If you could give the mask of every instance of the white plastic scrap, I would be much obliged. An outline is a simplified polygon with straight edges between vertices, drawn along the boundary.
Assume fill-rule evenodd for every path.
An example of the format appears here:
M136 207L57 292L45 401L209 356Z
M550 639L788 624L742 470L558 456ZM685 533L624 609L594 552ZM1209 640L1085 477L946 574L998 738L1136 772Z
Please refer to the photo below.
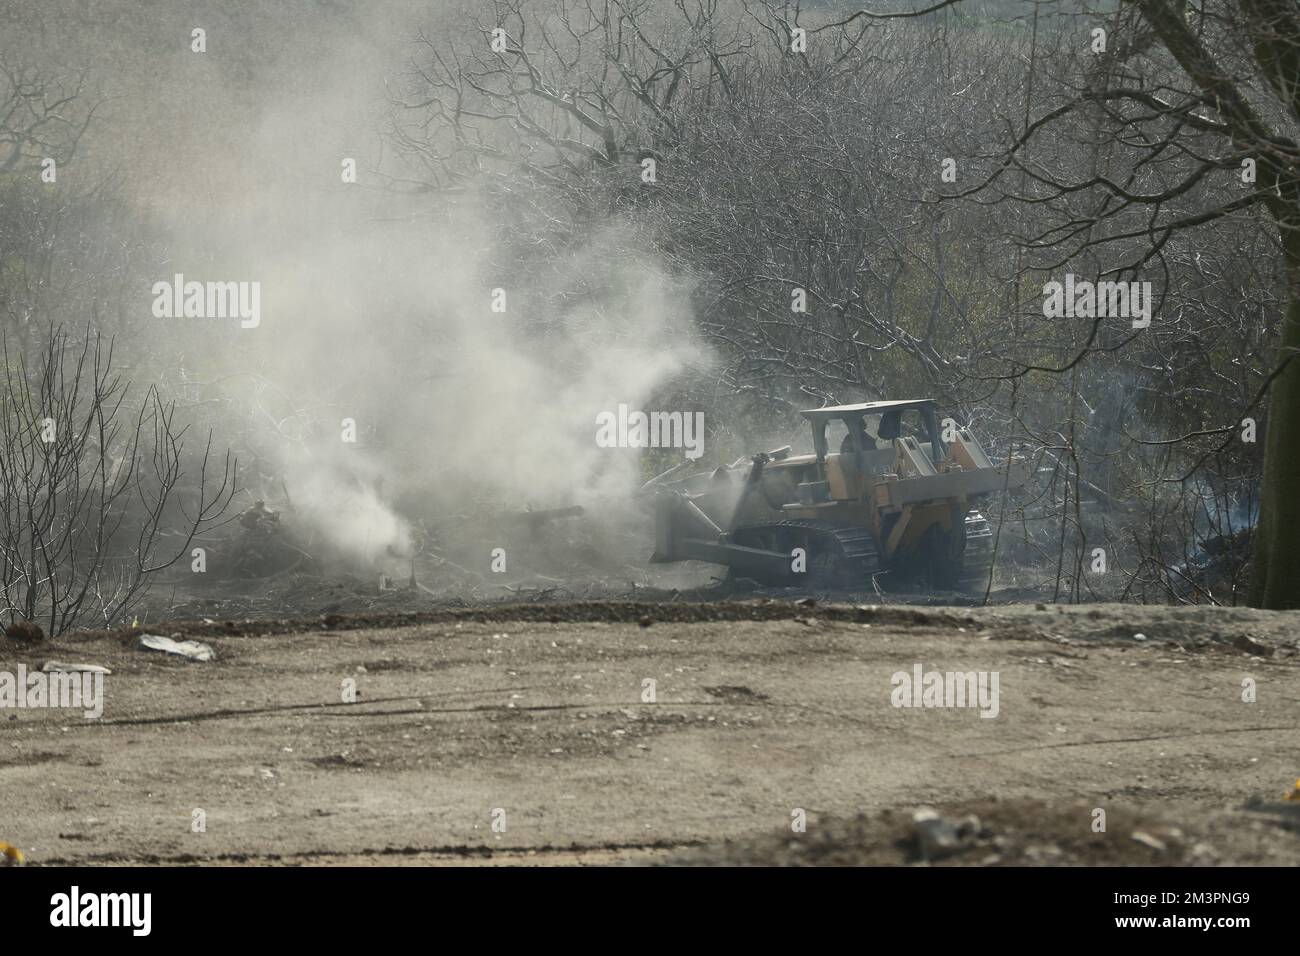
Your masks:
M192 640L178 641L163 636L146 634L141 636L140 643L144 649L159 651L186 657L193 660L204 662L209 661L215 658L215 652L212 647L206 644Z
M60 662L51 660L44 663L41 669L43 673L53 673L57 672L102 674L107 675L112 673L110 669L102 666L93 664Z

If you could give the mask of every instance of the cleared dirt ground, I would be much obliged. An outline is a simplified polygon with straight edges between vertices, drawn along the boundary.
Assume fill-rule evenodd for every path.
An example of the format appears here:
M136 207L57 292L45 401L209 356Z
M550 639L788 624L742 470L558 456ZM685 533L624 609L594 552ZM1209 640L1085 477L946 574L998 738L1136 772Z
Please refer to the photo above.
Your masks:
M203 664L138 649L131 633L85 633L33 648L0 641L0 670L55 660L106 664L106 709L99 721L61 710L0 710L0 838L22 847L31 863L313 863L908 862L916 859L911 810L926 804L952 819L979 816L981 836L947 860L960 863L1300 863L1300 817L1279 800L1300 774L1300 614L1209 608L1091 607L910 608L758 603L521 605L368 620L334 615L295 623L219 621L171 627L212 644L218 659ZM981 718L977 709L904 709L891 705L891 674L924 670L998 672L998 717ZM792 812L806 811L807 832L791 831ZM1107 810L1106 833L1091 829L1096 808ZM357 703L341 700L346 679L356 681ZM206 832L191 832L196 809L206 814ZM1242 701L1245 679L1255 682L1256 702ZM655 702L642 701L646 678L655 680ZM504 811L505 832L493 830L494 810Z

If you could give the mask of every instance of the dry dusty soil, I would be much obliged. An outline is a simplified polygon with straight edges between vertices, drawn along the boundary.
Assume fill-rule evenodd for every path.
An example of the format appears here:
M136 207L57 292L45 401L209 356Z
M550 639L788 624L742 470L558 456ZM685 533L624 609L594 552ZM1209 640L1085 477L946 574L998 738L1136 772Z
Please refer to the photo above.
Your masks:
M911 863L1300 863L1300 803L1283 801L1300 772L1300 614L1213 608L1092 607L906 608L757 601L748 603L519 605L366 619L336 616L293 622L210 622L172 627L215 647L217 658L205 664L139 649L133 633L86 633L31 647L0 639L0 671L57 660L107 665L106 708L98 721L64 710L0 709L0 838L23 848L32 864L280 863ZM893 707L891 675L922 670L997 672L998 716L981 718L979 709ZM926 844L912 812L932 806L962 835ZM348 680L356 682L357 702L341 699ZM1107 811L1105 833L1093 830L1098 809ZM643 699L646 679L654 680L654 702Z

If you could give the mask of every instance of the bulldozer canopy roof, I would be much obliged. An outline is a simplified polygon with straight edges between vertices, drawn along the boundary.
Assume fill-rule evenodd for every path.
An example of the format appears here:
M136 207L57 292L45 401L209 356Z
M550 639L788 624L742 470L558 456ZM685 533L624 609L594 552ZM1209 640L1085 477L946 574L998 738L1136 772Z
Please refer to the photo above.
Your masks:
M825 407L800 411L801 415L810 421L816 422L874 413L880 413L893 409L932 406L936 403L933 399L920 399L916 400L903 400L883 401Z

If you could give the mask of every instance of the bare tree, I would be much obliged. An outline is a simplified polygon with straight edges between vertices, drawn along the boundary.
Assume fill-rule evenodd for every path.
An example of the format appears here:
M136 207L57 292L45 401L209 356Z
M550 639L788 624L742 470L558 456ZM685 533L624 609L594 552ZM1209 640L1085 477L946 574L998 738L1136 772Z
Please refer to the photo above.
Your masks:
M213 467L211 434L195 464L186 453L186 429L177 422L175 409L151 386L137 406L128 405L129 387L113 370L112 345L91 334L79 346L56 328L36 366L3 343L3 375L0 386L0 615L42 623L52 637L93 617L104 623L116 620L144 596L153 574L188 556L194 539L219 521L235 495L236 464L227 453L218 473Z
M1300 345L1300 130L1300 17L1292 4L1267 0L1210 0L1197 6L1163 0L1126 0L1109 12L1092 14L1086 25L1104 33L1076 30L1077 45L1091 59L1066 74L1080 79L1072 92L1042 110L1014 135L1000 167L976 190L1052 213L1038 232L1020 232L1021 246L1038 254L1040 269L1091 260L1099 276L1124 279L1155 272L1170 292L1170 254L1177 255L1182 237L1204 227L1263 221L1252 217L1256 211L1267 215L1287 304L1276 353L1244 399L1223 410L1217 427L1199 427L1187 438L1216 441L1221 451L1235 439L1244 419L1269 398L1251 602L1263 607L1300 607L1300 557L1288 536L1300 516L1300 368L1291 361ZM1092 350L1114 350L1132 336L1093 321L1073 357L1056 367L1063 372ZM1055 161L1081 128L1089 131L1084 164Z

